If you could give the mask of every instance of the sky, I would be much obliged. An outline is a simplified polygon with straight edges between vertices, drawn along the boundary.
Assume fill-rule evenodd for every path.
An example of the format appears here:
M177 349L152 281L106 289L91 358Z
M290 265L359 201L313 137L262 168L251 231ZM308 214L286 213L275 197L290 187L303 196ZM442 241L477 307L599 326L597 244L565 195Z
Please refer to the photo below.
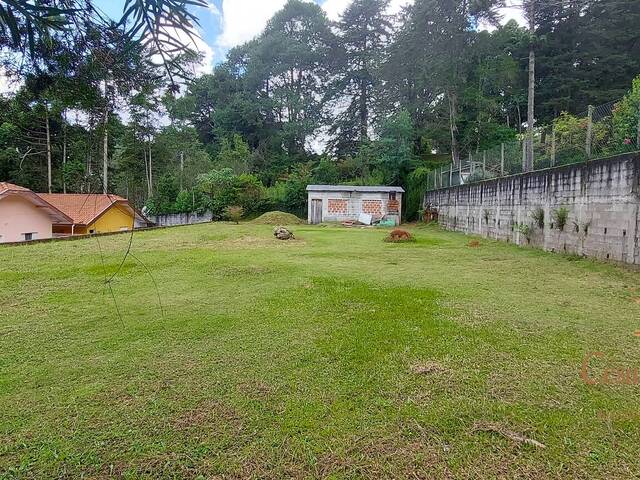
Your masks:
M204 56L203 63L196 73L205 73L210 72L213 66L224 61L226 54L230 48L246 42L259 35L272 15L284 6L287 0L208 0L208 8L197 8L195 12L200 20L200 39L195 46ZM352 0L306 0L316 2L323 8L330 20L337 20ZM113 19L120 19L124 0L95 0L95 4ZM397 13L413 0L390 0L388 13L393 14ZM519 9L507 8L502 11L505 22L512 18L522 21Z

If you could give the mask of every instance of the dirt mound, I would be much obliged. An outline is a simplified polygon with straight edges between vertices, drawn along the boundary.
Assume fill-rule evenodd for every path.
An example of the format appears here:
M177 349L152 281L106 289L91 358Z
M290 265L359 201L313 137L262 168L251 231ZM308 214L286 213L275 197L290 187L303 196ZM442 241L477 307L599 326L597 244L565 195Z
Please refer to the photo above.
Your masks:
M273 226L282 225L294 225L306 223L303 220L292 214L284 212L278 211L272 211L264 214L253 220L252 223L256 224L275 225Z
M400 229L393 229L390 233L383 241L393 243L412 242L416 240L408 231Z

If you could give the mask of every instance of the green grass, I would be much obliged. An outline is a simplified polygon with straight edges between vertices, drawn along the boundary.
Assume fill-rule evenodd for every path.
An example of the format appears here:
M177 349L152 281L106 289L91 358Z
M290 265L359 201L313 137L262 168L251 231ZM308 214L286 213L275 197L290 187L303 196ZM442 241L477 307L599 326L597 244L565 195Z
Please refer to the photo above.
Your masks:
M210 224L134 234L132 252L151 270L159 290L143 266L130 256L111 284L121 319L104 280L117 271L130 238L126 235L0 249L0 477L245 478L545 478L632 478L640 469L640 385L586 385L580 377L581 360L588 351L603 351L606 357L592 364L594 376L606 366L640 367L640 339L632 335L640 326L640 274L620 268L482 240L480 248L468 248L468 237L428 227L410 229L418 241L405 244L383 243L387 230L294 226L297 241L281 242L273 238L271 226ZM547 448L539 448L507 438L508 431L542 442Z

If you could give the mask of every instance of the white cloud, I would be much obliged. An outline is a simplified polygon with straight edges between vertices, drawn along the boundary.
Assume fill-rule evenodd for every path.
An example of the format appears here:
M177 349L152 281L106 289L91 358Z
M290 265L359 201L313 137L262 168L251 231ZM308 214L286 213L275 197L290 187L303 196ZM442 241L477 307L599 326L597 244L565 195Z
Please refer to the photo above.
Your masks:
M349 5L351 4L352 0L325 0L322 6L330 20L337 21ZM414 0L391 0L387 9L386 13L392 15L398 14L403 7L413 3Z
M387 12L388 14L395 15L399 13L403 7L407 6L413 3L413 0L391 0L388 7Z
M522 26L526 26L527 24L522 8L512 0L506 2L506 6L498 10L501 17L500 22L503 25L507 23L511 20L515 20L518 24ZM493 31L496 27L488 23L484 22L480 22L478 26L479 30L484 30Z
M217 43L220 47L229 48L245 43L261 33L270 18L285 5L286 0L223 0L222 5L222 31L217 39Z
M337 21L340 17L344 11L351 2L351 0L326 0L322 5L323 10L325 11L329 19L333 21Z
M501 23L504 24L513 19L520 25L523 26L527 25L522 7L512 0L506 2L506 7L500 9L500 13L502 17Z
M221 13L217 6L212 2L209 2L207 8L213 16L221 16Z
M199 76L205 73L209 73L212 71L214 62L214 49L202 39L202 33L194 30L191 36L186 31L172 27L165 27L163 31L168 37L173 39L188 47L202 55L202 59L199 64L194 66L192 69L194 75ZM161 55L155 54L151 59L158 64L163 60Z

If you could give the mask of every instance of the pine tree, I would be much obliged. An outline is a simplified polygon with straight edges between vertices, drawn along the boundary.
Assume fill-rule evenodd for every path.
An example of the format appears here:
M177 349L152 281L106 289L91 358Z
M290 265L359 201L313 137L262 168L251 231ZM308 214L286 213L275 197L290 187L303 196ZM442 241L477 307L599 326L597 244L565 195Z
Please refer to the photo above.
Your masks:
M329 130L333 138L331 144L336 153L340 155L355 155L360 144L367 141L373 120L371 111L376 102L375 94L380 82L378 72L391 33L392 25L385 11L388 5L388 0L354 0L346 10L338 23L338 36L341 56L335 78L329 90L329 94L337 104L335 108L342 109Z

